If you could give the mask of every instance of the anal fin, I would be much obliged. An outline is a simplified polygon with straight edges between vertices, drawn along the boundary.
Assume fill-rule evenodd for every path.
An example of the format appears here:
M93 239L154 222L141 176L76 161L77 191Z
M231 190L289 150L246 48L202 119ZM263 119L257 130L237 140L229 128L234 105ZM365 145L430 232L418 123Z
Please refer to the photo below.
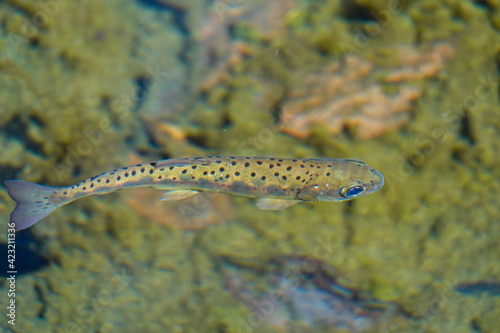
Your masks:
M263 198L259 198L256 205L259 209L266 210L282 210L294 205L300 201L301 200L285 199Z
M198 193L199 193L199 191L193 190L171 190L173 191L168 191L164 192L161 198L162 201L171 201L184 199L192 196Z

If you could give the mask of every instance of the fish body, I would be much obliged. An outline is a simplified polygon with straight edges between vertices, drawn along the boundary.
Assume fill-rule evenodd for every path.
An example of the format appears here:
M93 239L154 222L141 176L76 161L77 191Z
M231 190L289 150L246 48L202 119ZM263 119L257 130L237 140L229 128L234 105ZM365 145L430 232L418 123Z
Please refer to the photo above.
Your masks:
M49 187L18 180L5 180L7 192L18 204L10 216L10 221L15 224L16 230L22 230L32 225L59 207L80 198L95 194L106 194L123 188L140 187L149 187L165 191L162 200L177 200L189 197L202 191L222 193L245 197L258 198L257 206L262 209L274 210L286 208L300 201L340 201L352 199L375 191L382 187L384 180L382 174L359 160L351 159L318 158L312 159L263 157L216 156L203 157L177 158L133 165L109 171L82 181L71 186L57 187Z

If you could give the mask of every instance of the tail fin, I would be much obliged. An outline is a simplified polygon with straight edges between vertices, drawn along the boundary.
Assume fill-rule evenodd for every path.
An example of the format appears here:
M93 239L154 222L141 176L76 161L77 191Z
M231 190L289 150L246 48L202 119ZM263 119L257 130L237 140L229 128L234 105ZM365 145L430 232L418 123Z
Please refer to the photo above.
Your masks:
M54 200L54 194L57 194L57 188L45 186L19 180L7 180L4 182L7 191L11 198L16 201L17 205L10 215L10 222L15 224L15 230L21 230L29 227L48 215L54 210L65 203L58 200Z

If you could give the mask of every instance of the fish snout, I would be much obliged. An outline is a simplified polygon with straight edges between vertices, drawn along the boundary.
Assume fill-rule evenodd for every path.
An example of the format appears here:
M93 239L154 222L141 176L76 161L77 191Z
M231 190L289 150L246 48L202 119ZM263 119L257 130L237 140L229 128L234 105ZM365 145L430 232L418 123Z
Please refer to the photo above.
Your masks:
M373 187L372 192L376 191L381 188L384 184L385 180L384 181L384 176L379 171L375 169L371 169L372 180L373 182Z

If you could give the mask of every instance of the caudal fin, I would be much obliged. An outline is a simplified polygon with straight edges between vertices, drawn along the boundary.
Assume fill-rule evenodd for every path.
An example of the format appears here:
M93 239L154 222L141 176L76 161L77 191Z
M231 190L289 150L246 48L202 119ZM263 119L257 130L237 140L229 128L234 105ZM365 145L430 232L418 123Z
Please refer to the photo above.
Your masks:
M4 183L9 196L18 203L10 216L10 222L15 224L15 230L21 230L29 227L48 215L54 210L65 203L54 200L57 189L53 187L44 186L20 180L6 180Z

